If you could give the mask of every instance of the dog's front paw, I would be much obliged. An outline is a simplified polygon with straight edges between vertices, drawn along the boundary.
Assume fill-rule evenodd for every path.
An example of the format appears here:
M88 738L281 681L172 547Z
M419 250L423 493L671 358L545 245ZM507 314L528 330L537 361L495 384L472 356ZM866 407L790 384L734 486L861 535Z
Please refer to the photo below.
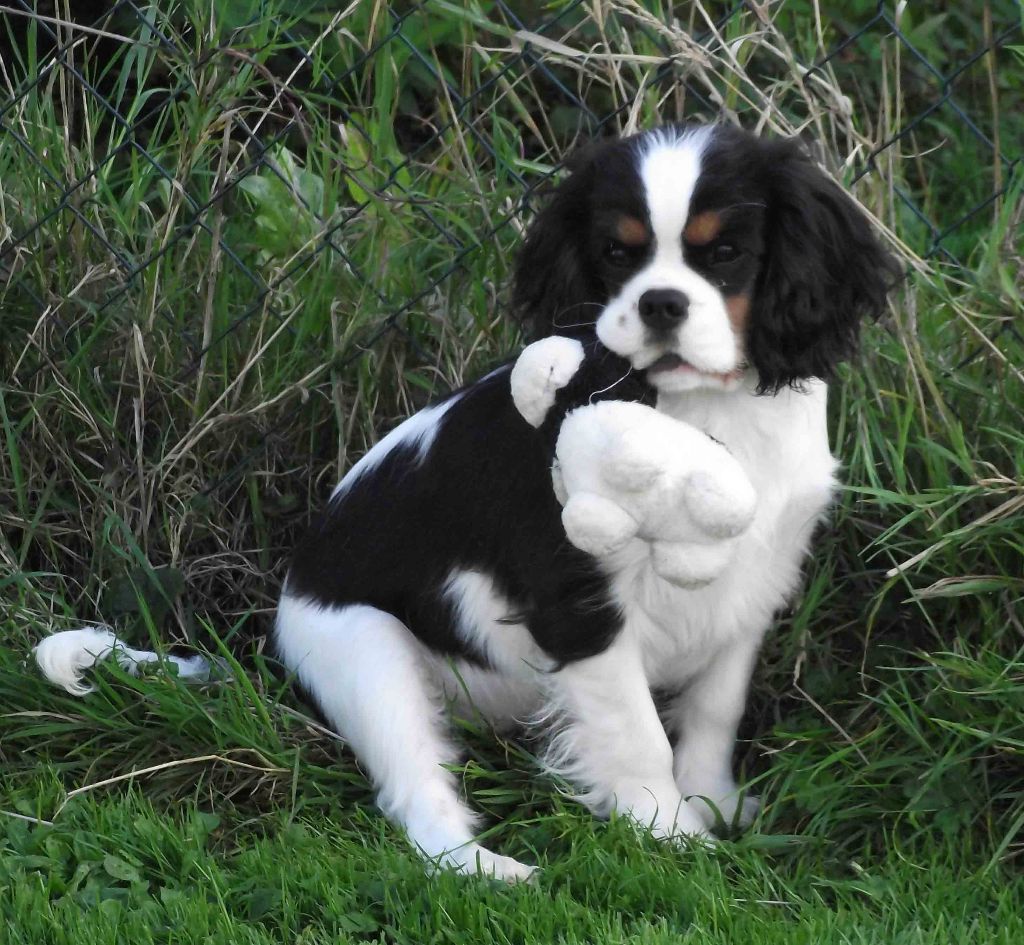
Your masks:
M615 809L618 814L627 818L638 828L647 831L657 839L665 841L684 841L690 839L703 843L712 843L714 839L703 816L694 806L675 792L665 793L659 796L654 792L645 789L636 796L625 795L617 799Z
M557 392L568 384L579 368L584 358L584 348L578 340L559 336L551 336L537 341L523 350L512 369L510 379L511 391L514 404L526 421L536 428L542 425L548 412L554 404Z
M721 827L739 829L747 828L756 818L761 808L761 799L754 795L743 793L733 784L712 785L688 784L680 784L681 792L708 828Z
M510 884L537 882L537 868L503 855L497 854L476 843L470 843L442 855L436 863L436 868L449 869L468 875L477 875Z

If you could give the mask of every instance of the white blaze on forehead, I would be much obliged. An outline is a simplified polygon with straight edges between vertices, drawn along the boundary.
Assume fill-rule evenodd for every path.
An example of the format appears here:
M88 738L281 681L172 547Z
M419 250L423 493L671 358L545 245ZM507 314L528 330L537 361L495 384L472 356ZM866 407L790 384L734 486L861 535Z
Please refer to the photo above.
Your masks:
M664 258L669 254L677 258L681 253L682 234L688 218L693 193L700 174L702 157L711 139L713 131L712 127L701 127L680 132L665 130L655 132L645 144L641 156L640 175L655 241L655 258Z
M635 368L647 369L666 353L676 353L685 363L682 370L658 370L652 376L652 383L660 390L678 390L706 386L722 387L722 376L735 371L741 362L740 341L733 327L720 289L686 262L683 251L684 232L691 214L692 199L702 172L702 163L716 131L714 126L681 130L665 129L645 135L638 141L636 154L637 172L644 194L654 242L654 254L607 303L597 321L597 336L608 349L630 360ZM675 289L689 300L686 315L671 332L650 333L639 311L640 298L651 289Z

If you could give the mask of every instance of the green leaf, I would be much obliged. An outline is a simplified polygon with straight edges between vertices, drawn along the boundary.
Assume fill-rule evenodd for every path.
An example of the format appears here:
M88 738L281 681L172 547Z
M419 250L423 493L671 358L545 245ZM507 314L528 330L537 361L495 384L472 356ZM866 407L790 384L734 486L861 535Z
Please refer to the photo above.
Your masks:
M143 882L142 876L136 866L117 856L109 854L104 857L103 863L103 867L107 874L112 877L127 882L134 883Z

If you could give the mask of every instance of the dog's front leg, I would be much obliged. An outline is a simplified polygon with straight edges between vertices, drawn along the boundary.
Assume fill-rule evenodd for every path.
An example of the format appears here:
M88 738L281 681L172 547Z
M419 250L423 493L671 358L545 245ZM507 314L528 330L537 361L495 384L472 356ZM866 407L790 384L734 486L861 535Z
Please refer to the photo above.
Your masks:
M716 812L728 824L747 825L753 820L759 807L758 798L750 796L740 798L732 772L732 760L737 728L744 709L747 691L757 651L756 641L748 639L732 641L717 652L702 674L692 681L674 703L668 723L678 734L674 765L676 783L682 795L687 797L709 827L716 822Z
M601 654L570 663L549 677L554 708L562 726L553 740L550 758L553 767L568 778L582 793L580 800L596 813L606 817L614 811L628 817L660 838L709 835L700 814L682 797L673 777L673 751L652 699L639 654L624 632Z

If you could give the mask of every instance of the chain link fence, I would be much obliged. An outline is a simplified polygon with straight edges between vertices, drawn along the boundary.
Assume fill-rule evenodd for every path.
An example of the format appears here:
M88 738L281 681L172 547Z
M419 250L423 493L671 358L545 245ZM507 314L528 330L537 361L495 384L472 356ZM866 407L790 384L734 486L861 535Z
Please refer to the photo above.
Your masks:
M967 278L981 232L1004 213L1020 162L1021 12L1012 1L942 6L924 19L904 4L850 2L831 12L811 0L772 3L520 2L456 0L349 4L247 2L199 3L15 3L4 6L0 165L0 355L10 497L1 501L7 561L23 573L69 570L62 600L98 599L112 572L125 565L173 566L202 595L216 594L227 614L268 607L274 593L263 581L325 485L387 423L515 345L502 314L507 263L535 201L576 142L665 119L730 119L769 133L799 133L815 143L914 266L925 263ZM993 355L1022 328L1012 316L949 338L949 369ZM98 560L104 542L119 550Z

